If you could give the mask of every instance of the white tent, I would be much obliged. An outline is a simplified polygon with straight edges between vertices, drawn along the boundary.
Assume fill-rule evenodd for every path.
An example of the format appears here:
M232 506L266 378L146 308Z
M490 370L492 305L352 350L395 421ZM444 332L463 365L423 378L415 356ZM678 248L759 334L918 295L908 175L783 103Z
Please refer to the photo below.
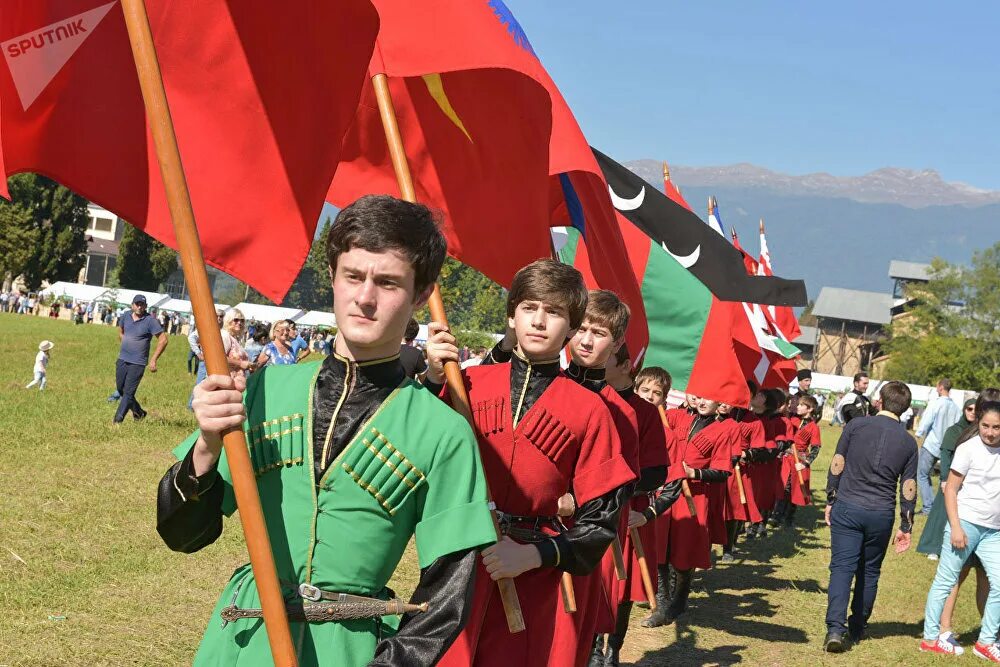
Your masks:
M234 307L241 311L247 319L263 322L273 323L282 319L288 319L296 321L306 313L302 310L293 308L284 308L276 306L257 304L243 302Z
M147 301L147 308L151 309L158 307L172 298L167 294L161 294L153 292L140 290L134 290L123 288L105 288L104 293L100 295L97 300L102 302L115 303L123 305L130 305L136 295L144 295Z
M303 316L296 320L296 324L300 327L304 326L309 327L316 327L320 326L327 327L336 327L336 320L334 314L326 311L307 311Z
M193 312L190 300L176 299L172 298L156 306L160 310L175 312L181 314L190 314ZM231 307L227 304L223 304L215 303L216 310L220 309L225 311Z
M106 290L106 288L99 286L81 284L63 281L58 281L40 292L43 295L53 295L57 297L66 297L84 302L89 302L97 300Z

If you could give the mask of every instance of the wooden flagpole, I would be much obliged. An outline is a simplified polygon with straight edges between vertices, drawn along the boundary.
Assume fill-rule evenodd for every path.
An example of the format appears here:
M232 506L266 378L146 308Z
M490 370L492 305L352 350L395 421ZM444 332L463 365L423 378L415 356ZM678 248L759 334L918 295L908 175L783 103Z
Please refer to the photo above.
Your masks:
M402 199L416 204L415 192L386 76L380 72L372 77L373 88L375 93L392 163L397 179ZM446 380L453 408L473 424L470 405L459 365L453 361L445 364ZM497 581L510 633L521 632L526 628L513 579L502 579ZM427 303L432 320L447 326L447 318L439 286L435 285L433 292ZM496 514L492 513L494 525L499 539L500 532Z
M653 586L643 545L637 528L630 528L630 537L638 562L642 581L644 589L651 611L656 610L655 590Z
M185 177L149 23L144 0L122 0L122 6L147 116L163 181L185 279L190 290L190 302L197 322L208 374L225 375L229 372ZM243 429L233 429L223 434L223 441L256 586L260 596L262 612L274 663L281 667L295 667L298 662L291 635L253 471Z

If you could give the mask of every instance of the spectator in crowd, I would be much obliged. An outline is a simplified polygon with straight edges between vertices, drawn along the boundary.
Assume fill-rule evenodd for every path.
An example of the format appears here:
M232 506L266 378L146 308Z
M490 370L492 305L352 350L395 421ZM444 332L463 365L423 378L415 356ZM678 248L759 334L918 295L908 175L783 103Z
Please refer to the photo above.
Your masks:
M961 654L964 650L941 635L939 622L945 602L959 580L961 571L972 554L977 555L992 585L985 607L979 637L973 648L975 656L1000 664L1000 647L997 643L997 634L1000 627L1000 586L995 585L1000 579L1000 402L985 401L977 414L978 435L959 445L952 460L944 492L948 523L936 575L928 594L925 610L924 635L919 650L951 655Z
M195 357L194 366L196 379L195 386L207 377L207 370L204 364L204 356L200 344L200 336L198 332L196 320L192 317L192 325L188 336L189 350ZM221 308L217 308L216 313L217 319L220 329L222 328L226 311ZM193 391L189 397L188 410L192 409ZM189 353L189 360L188 367L190 372L191 365Z
M296 363L303 361L307 357L311 354L311 350L305 339L298 333L296 324L290 319L283 320L289 328L290 332L290 340L289 345L296 357Z
M485 358L487 353L487 349L481 346L475 348L469 358L460 365L463 370L472 366L480 365Z
M875 416L879 408L873 404L866 394L870 380L866 373L856 373L853 379L853 389L842 398L836 409L841 413L841 419L845 425L858 416Z
M421 350L415 346L415 341L419 333L419 325L415 319L411 318L405 330L403 340L400 349L400 360L403 366L406 377L417 378L427 370L427 366L425 356Z
M256 361L269 341L268 330L264 327L258 326L254 335L248 339L245 349L249 359L254 363L254 370L256 367Z
M0 312L8 312L8 308L10 299L10 294L5 290L0 292Z
M254 364L250 359L240 342L244 337L246 318L238 308L232 308L225 313L221 333L223 347L227 357L231 374L234 378L238 374L247 374L254 369Z
M272 328L270 336L271 340L264 347L256 361L256 367L261 368L267 365L289 365L297 363L297 356L291 345L294 333L287 320L279 320Z
M936 385L937 399L930 403L921 418L916 436L924 439L919 453L918 484L922 508L920 513L925 516L930 513L934 492L931 476L935 464L940 457L940 451L945 431L960 420L961 413L958 407L950 398L952 383L949 378L942 378ZM941 472L942 478L947 474L943 468Z
M847 633L854 642L863 638L874 605L882 563L892 532L898 485L901 523L895 537L897 555L909 548L916 497L917 448L913 436L899 426L899 416L911 405L910 389L902 382L890 382L882 387L880 394L882 409L876 416L854 416L844 429L829 468L825 520L831 531L831 555L826 622L828 631L824 643L826 652L841 653L848 647ZM846 616L853 581L854 590L850 619Z
M960 440L973 438L978 432L977 412L985 402L1000 400L1000 389L988 388L983 391L977 399L969 399L964 405L962 418L945 432L941 447L940 468L942 472L941 488L935 498L930 514L927 518L917 549L919 553L927 554L928 559L937 561L943 546L945 528L947 524L947 513L944 503L944 491L947 486L947 477L953 457ZM953 615L959 592L970 571L976 570L976 600L980 615L982 615L991 585L977 556L973 554L966 563L959 576L959 581L946 600L941 614L939 636L949 643L958 646L958 641L952 631Z
M119 328L121 347L116 369L116 386L121 398L113 423L120 424L130 410L133 414L135 419L140 420L146 417L146 413L137 400L136 393L147 366L151 372L156 372L158 359L162 354L168 343L168 339L159 322L146 311L147 302L144 295L138 294L133 299L131 308L132 312L122 318ZM151 359L149 357L150 344L154 336L159 341Z

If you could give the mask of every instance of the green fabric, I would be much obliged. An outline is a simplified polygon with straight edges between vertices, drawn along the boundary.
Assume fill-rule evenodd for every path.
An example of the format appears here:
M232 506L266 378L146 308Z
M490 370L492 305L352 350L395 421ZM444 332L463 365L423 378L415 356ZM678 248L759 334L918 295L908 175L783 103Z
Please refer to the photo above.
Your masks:
M965 419L963 409L963 416L957 423L949 427L945 432L942 438L939 467L941 472L941 479L946 481L957 445L958 439L965 430L973 423Z
M312 455L312 391L320 362L270 367L252 377L246 393L248 442L279 578L287 586L286 597L293 598L298 583L307 582L326 590L387 598L386 584L415 532L421 568L448 553L493 543L495 534L486 499L486 485L473 432L466 422L437 398L411 380L404 381L354 437L316 485ZM247 619L221 627L219 613L224 606L260 607L250 567L237 569L218 602L195 661L196 665L266 665L272 663L262 621ZM302 665L363 665L370 661L379 638L393 633L393 623L373 620L292 625ZM230 475L224 453L218 468L225 487L224 510L229 515L235 508ZM195 433L173 452L180 458L185 455L198 437Z

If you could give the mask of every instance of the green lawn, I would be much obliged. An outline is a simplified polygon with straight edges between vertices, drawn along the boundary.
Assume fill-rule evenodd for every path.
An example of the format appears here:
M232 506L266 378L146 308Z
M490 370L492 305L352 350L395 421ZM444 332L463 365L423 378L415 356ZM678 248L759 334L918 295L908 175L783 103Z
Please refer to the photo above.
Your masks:
M186 339L173 336L158 373L145 376L138 396L151 416L143 423L111 427L114 406L105 400L113 389L118 337L113 328L0 314L0 336L6 351L0 369L0 396L3 458L0 473L0 665L188 665L223 584L245 558L238 519L229 521L221 540L194 556L171 553L154 532L156 483L173 460L168 451L194 427L185 406L192 379L185 370ZM916 553L887 557L872 626L873 640L840 657L822 654L828 536L818 508L799 512L797 533L781 532L738 553L738 562L698 576L691 611L678 625L649 631L637 626L644 610L636 610L625 658L639 665L751 664L758 665L869 664L932 664L938 661L915 652L926 593L935 565ZM49 384L45 393L25 390L39 342L47 337L55 342L49 367ZM969 589L959 604L956 629L969 640L979 625ZM824 452L817 463L816 488L821 488L837 430L824 430ZM411 590L416 576L415 558L406 559L393 585L400 593Z

